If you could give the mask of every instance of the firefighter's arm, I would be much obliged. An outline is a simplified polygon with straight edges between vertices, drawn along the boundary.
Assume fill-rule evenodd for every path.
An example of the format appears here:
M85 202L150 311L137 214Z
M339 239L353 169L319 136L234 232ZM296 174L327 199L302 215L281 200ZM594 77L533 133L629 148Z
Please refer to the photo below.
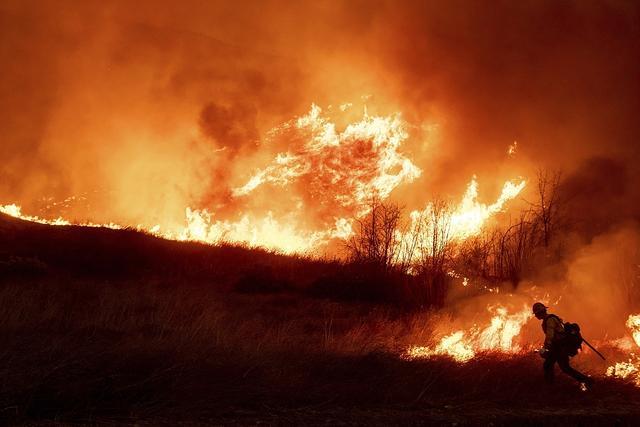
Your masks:
M556 319L552 317L547 320L545 333L545 337L544 348L546 349L550 349L556 334L557 327L558 327Z

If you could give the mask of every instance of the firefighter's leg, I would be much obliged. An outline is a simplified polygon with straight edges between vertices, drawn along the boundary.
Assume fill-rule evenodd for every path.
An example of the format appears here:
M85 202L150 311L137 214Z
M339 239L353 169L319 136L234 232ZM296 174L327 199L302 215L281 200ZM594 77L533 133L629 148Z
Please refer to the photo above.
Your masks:
M555 356L552 352L548 352L543 364L544 376L547 383L551 384L554 380L554 372L556 360Z
M569 361L569 357L567 354L563 354L558 357L557 361L559 366L563 372L577 380L579 382L588 382L591 380L587 376L581 373L570 366Z

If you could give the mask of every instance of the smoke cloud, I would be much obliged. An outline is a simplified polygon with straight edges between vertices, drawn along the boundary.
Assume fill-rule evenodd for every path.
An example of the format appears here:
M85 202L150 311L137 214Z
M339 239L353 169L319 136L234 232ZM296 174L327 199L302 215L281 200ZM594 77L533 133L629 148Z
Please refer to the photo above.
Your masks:
M233 198L233 192L289 148L286 140L270 138L270 131L308 112L312 102L324 108L339 130L368 114L385 116L400 112L409 135L399 150L424 173L396 187L390 197L409 208L421 207L436 194L459 196L474 173L478 178L483 196L492 200L505 180L518 176L533 178L537 167L563 169L567 178L566 190L584 215L584 229L595 235L638 216L637 174L640 98L640 7L633 2L551 1L495 2L489 5L471 1L435 2L406 1L264 2L141 2L5 1L0 6L0 125L2 132L0 175L0 202L22 204L26 212L45 209L51 202L75 196L85 201L50 207L48 214L129 224L182 223L186 206L213 211L218 218L232 219L261 206L285 212L301 199L313 209L304 185L282 191L266 187L251 200ZM507 156L507 149L516 140L519 146L514 156Z

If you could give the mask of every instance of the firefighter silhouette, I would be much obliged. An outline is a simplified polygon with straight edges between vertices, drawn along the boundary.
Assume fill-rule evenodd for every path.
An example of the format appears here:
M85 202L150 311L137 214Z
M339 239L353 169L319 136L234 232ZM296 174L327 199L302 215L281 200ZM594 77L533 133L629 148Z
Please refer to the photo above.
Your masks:
M537 352L544 358L543 367L545 380L549 383L553 383L556 362L562 371L586 387L593 385L593 379L570 367L569 358L577 353L577 348L568 339L564 324L558 316L548 313L545 305L537 301L533 306L533 312L536 318L542 320L542 328L545 335L544 346ZM576 344L579 348L580 343Z

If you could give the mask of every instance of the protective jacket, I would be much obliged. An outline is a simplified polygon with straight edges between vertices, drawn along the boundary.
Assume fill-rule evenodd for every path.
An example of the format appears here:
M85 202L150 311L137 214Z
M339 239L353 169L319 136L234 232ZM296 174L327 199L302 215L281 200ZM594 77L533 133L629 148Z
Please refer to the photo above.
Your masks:
M547 314L542 323L542 327L545 337L544 348L551 350L554 345L560 343L564 337L565 333L564 328L562 321L558 316L551 314Z

